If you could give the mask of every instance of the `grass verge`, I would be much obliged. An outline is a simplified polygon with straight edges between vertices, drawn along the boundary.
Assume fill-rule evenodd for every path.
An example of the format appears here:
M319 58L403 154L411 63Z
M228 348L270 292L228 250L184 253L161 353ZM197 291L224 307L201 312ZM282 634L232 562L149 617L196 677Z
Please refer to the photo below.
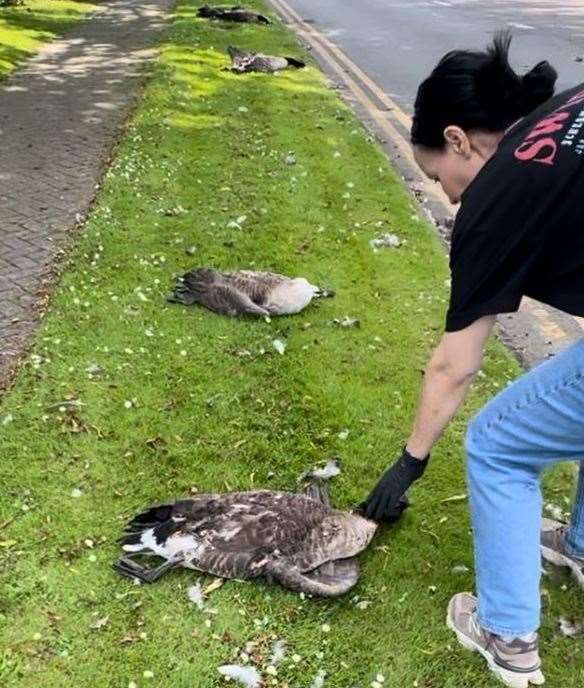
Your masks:
M46 43L62 35L72 26L84 18L84 16L96 6L82 0L26 0L26 5L14 7L0 7L0 79L9 73L21 62L35 53Z
M382 531L363 558L363 577L354 594L335 601L304 600L281 589L230 581L211 596L218 614L206 617L185 596L194 574L176 571L152 587L134 587L110 570L123 520L148 503L197 490L293 488L299 471L336 453L344 459L344 472L331 487L338 506L355 505L402 446L413 413L425 359L441 331L447 293L445 256L431 228L421 219L385 158L315 68L281 74L236 76L223 71L227 44L286 54L302 53L293 36L276 23L272 28L210 24L196 19L194 3L182 0L164 43L161 58L87 225L72 252L32 352L0 410L1 437L0 570L2 575L0 684L17 688L110 687L204 688L223 685L216 665L236 659L247 641L257 642L254 660L263 671L273 638L285 638L290 652L268 685L309 688L318 672L326 672L326 688L366 687L382 672L387 687L483 688L493 684L482 664L463 653L443 624L449 596L473 585L471 545L466 502L442 500L464 492L462 441L467 416L519 371L515 363L495 341L469 401L437 449L423 482L414 490L415 505L397 527ZM164 302L176 274L203 263L224 269L251 267L301 275L336 290L338 295L294 317L265 322L235 321ZM564 688L581 685L582 645L555 634L559 615L584 615L582 596L565 578L546 582L543 640L548 681ZM391 229L407 242L397 250L373 252L368 240ZM571 467L563 467L548 488L561 504ZM361 319L360 329L340 329L331 322L346 315ZM277 337L288 343L284 356L271 347ZM296 165L284 162L290 150L296 154Z

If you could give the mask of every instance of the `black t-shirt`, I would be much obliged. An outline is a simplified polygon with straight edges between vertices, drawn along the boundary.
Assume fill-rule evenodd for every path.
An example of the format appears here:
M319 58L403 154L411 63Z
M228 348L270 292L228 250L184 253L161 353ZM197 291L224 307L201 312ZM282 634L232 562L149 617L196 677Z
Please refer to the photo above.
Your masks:
M464 192L453 229L450 259L452 290L446 325L447 332L463 329L482 316L517 311L522 296L526 295L574 315L584 315L584 83L551 99L517 123L506 133L497 150Z

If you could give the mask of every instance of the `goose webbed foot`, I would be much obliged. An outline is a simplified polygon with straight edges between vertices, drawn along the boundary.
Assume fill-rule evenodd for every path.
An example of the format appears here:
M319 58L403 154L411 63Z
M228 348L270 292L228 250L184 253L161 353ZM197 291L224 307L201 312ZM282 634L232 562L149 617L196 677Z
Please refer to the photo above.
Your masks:
M131 556L126 556L121 558L113 564L113 568L121 575L129 578L136 579L143 583L153 583L168 571L181 565L183 560L180 558L166 561L157 567L150 567L144 566L135 561Z

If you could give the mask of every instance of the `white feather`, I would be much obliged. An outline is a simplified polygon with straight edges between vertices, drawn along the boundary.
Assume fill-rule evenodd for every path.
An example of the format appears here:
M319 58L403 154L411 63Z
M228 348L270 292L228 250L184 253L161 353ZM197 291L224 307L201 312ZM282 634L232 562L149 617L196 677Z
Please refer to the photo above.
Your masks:
M283 640L278 640L273 643L272 649L272 653L269 659L268 664L275 667L279 665L284 658L286 652L285 641Z
M324 681L326 674L323 670L320 670L314 680L312 684L311 688L323 688L325 681Z
M194 603L196 607L200 610L205 610L205 605L203 593L201 586L199 582L194 585L190 586L187 590L187 594L190 601Z
M253 667L234 665L223 665L218 668L219 673L226 677L230 678L249 688L260 688L262 683L261 676L257 670Z

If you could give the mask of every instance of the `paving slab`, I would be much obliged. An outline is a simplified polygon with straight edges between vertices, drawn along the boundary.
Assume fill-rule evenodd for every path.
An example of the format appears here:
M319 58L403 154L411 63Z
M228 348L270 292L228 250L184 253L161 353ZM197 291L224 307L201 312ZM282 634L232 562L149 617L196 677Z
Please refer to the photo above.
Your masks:
M156 46L175 0L104 0L96 11L64 37L48 45L0 85L0 389L5 387L18 360L38 323L49 285L62 251L74 235L74 231L87 212L127 119L138 99L147 74L146 66L156 54Z

